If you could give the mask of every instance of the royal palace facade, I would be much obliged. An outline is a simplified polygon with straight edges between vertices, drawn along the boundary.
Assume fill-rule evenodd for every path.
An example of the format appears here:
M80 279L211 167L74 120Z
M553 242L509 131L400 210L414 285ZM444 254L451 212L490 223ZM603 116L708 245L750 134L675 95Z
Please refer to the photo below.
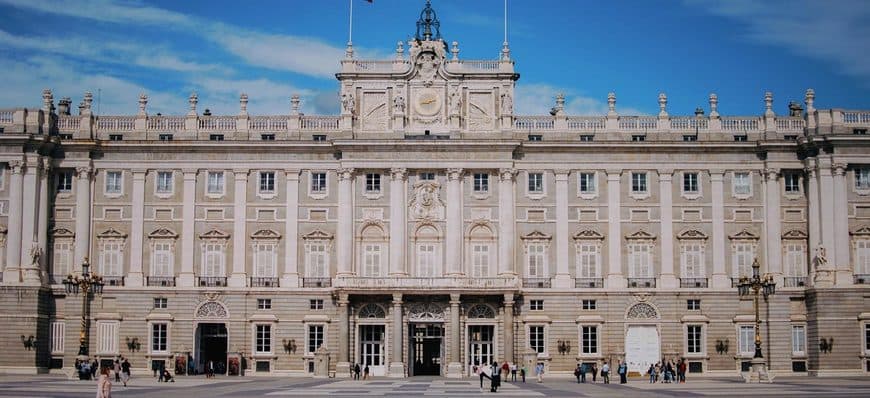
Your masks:
M620 115L614 93L608 96L609 113L602 116L567 116L561 95L548 116L515 116L512 105L518 76L506 42L498 60L462 60L457 42L447 43L424 15L415 39L397 44L394 60L357 60L350 45L337 74L342 99L339 116L301 115L299 97L292 96L287 115L249 115L245 93L237 115L218 116L199 111L195 93L184 116L150 115L147 95L139 96L137 115L95 116L89 92L73 114L68 97L55 104L51 90L44 91L42 108L0 109L0 248L2 315L0 371L13 372L69 371L80 352L80 330L84 330L85 354L107 360L122 354L143 371L161 360L170 368L201 368L210 360L225 366L227 358L243 358L249 373L317 374L317 361L327 361L329 371L346 378L351 363L369 364L376 376L468 375L472 364L496 361L543 362L550 373L569 373L578 362L626 361L636 373L662 358L687 358L691 372L737 376L753 355L755 313L752 298L738 296L738 278L751 274L753 261L777 284L776 292L760 303L764 355L773 374L865 374L870 368L870 135L870 111L815 108L812 89L784 115L774 113L772 93L759 98L760 116L721 116L716 95L709 96L709 108L688 116L669 115L666 94L659 94L657 116ZM65 288L68 275L81 275L84 262L103 280L103 290L91 296Z

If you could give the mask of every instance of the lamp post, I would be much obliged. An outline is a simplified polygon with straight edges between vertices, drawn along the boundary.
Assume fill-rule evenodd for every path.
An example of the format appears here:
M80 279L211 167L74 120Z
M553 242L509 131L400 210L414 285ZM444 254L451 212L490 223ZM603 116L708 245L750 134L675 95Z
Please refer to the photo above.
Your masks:
M63 282L66 288L66 292L72 294L78 294L81 289L82 295L82 312L80 334L80 344L78 356L86 359L88 355L88 351L87 334L90 310L89 303L92 294L101 294L104 284L101 276L90 272L90 265L86 256L82 264L82 271L80 276L70 274Z
M745 276L741 277L737 286L739 295L743 298L752 294L755 313L755 334L754 338L755 348L755 352L752 361L752 378L758 377L757 380L761 381L762 376L767 377L764 365L765 365L761 348L762 343L761 334L761 323L759 306L759 296L763 295L764 299L775 293L775 283L772 275L768 274L760 275L760 266L756 258L752 265L752 277L750 278Z

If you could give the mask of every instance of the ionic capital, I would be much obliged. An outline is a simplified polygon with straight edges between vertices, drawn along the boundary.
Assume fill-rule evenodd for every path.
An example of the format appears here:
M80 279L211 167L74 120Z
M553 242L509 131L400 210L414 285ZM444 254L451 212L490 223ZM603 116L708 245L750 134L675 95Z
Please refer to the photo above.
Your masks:
M14 160L9 162L8 163L8 164L12 174L21 174L23 171L25 165L23 161L18 160Z
M461 301L460 299L461 295L457 293L452 293L454 294L450 294L450 300L449 302L451 306L457 307L460 305Z
M845 175L847 164L841 163L833 163L831 166L833 172L835 176L841 176Z
M779 174L780 170L775 168L767 168L763 170L764 177L765 176L768 181L776 181L777 178Z
M461 168L448 168L447 171L448 180L452 181L456 181L460 179L461 178L463 173L463 169Z
M88 179L92 176L93 170L93 168L89 166L81 166L76 168L76 172L79 179Z
M298 181L300 176L301 170L299 169L285 169L284 171L286 180L291 181Z
M407 173L407 169L405 168L401 168L397 167L395 168L391 168L389 172L390 174L391 179L395 181L404 181L406 178L408 174Z
M503 168L499 170L499 176L502 181L513 181L517 173L517 170L513 168Z
M343 181L348 181L352 179L354 175L355 170L352 168L340 168L336 170L336 172L340 180Z

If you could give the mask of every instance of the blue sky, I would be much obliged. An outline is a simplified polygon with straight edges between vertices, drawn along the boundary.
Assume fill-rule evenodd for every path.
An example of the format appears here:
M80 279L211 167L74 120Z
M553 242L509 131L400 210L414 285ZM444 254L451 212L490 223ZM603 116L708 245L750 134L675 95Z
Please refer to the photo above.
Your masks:
M520 78L515 103L519 114L544 114L552 106L555 93L566 93L568 114L604 114L607 92L616 91L619 113L656 114L658 92L668 93L670 114L691 114L697 105L708 109L707 98L710 92L718 93L722 115L754 115L763 113L763 92L773 91L775 112L786 113L788 100L802 100L807 87L816 89L816 108L870 109L870 8L870 1L747 0L597 1L542 0L509 0L509 42ZM348 0L288 1L190 1L80 0L74 1L0 0L0 70L5 72L0 107L39 107L42 88L53 88L55 100L68 95L77 105L86 89L100 94L100 111L104 114L136 114L138 93L149 93L149 113L184 114L191 90L199 93L199 108L222 114L237 114L239 92L250 95L250 114L283 114L289 111L289 97L296 92L303 97L303 111L309 114L337 113L337 83L334 77L348 37ZM496 59L503 39L503 0L433 0L445 39L459 41L461 59ZM411 37L424 0L354 0L354 44L359 58L392 58L397 41Z

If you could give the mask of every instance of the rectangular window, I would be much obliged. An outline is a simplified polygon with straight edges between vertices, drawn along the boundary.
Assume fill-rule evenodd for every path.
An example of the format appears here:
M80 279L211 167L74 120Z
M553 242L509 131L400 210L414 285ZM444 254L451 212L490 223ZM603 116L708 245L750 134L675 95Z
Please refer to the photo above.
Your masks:
M754 330L754 326L750 325L739 325L738 346L739 354L745 356L749 356L755 354L754 337L755 333Z
M261 134L261 140L266 141L274 141L275 139L275 134Z
M734 135L733 138L735 142L747 142L748 140L748 136L746 135Z
M366 193L381 193L381 174L377 173L366 173Z
M153 308L156 309L167 309L168 305L168 298L156 297L154 298L153 299Z
M753 244L749 243L737 243L733 245L734 252L732 253L733 259L733 265L736 277L742 277L744 276L749 277L753 274L751 269L752 263L755 257Z
M697 141L698 137L697 135L683 135L682 138L684 142L693 142Z
M209 277L221 277L225 276L224 271L224 247L222 244L214 242L209 242L204 244L203 265L203 272L202 276Z
M582 344L582 354L598 354L598 326L581 326Z
M151 353L162 353L167 351L168 329L168 324L164 323L153 323L151 333Z
M62 241L56 241L53 246L54 248L53 252L52 273L55 279L54 283L60 283L61 280L71 273L71 269L73 250L73 242L70 240L64 240Z
M792 354L798 356L802 355L806 355L806 329L804 325L792 325Z
M682 274L684 278L699 278L704 277L705 273L703 259L703 244L699 241L688 241L681 244L681 256Z
M865 326L864 334L865 338L865 353L870 353L870 323L866 323Z
M806 276L806 272L805 247L803 243L795 243L789 242L785 244L785 277L802 277Z
M324 306L324 300L322 299L311 299L310 302L310 309L313 310L323 310Z
M271 194L275 192L275 172L269 171L261 171L259 174L259 193Z
M271 242L261 242L254 243L254 277L276 277L277 247L275 243Z
M378 244L364 244L363 253L363 269L362 276L367 277L381 276L382 260L382 245Z
M699 299L688 299L687 302L687 310L691 310L695 311L696 310L700 310L700 306L701 300Z
M544 301L542 300L530 300L530 310L533 311L542 311L544 308Z
M53 354L64 354L65 338L65 322L61 321L54 321L51 323L50 334L50 352Z
M327 188L327 177L325 172L311 172L311 184L310 191L313 193L325 193Z
M581 135L580 137L580 141L583 142L590 142L594 141L594 135Z
M544 244L529 244L527 249L528 277L546 277L544 266L545 257L546 253L545 254L546 249Z
M472 263L471 276L476 278L489 276L490 252L490 245L486 244L472 244Z
M533 142L537 142L542 141L542 135L528 135L528 140Z
M589 172L580 172L579 175L579 180L578 182L579 186L579 190L581 194L594 194L597 190L597 186L595 178L595 173Z
M645 141L646 136L644 135L632 135L631 140L633 142L641 142Z
M62 171L57 174L57 193L67 193L72 192L73 184L73 171Z
M435 173L429 172L420 172L418 176L420 181L434 181L435 179Z
M432 277L439 276L438 268L436 262L436 245L432 243L421 243L417 245L418 276L423 277Z
M260 310L268 310L272 309L272 300L269 298L258 298L257 301L257 309Z
M174 258L172 250L173 242L166 240L161 240L153 242L152 263L151 275L157 277L169 277L174 275Z
M256 325L256 330L255 353L272 353L272 344L271 325Z
M156 177L156 192L164 194L173 192L173 173L170 171L158 171Z
M634 278L652 278L651 259L651 245L647 244L631 244L629 247L629 277Z
M683 174L683 193L699 193L699 181L698 183L699 178L698 173L694 172L687 172Z
M323 242L312 242L306 245L308 251L307 255L306 274L309 277L324 277L328 276L327 269L327 259L326 244Z
M578 278L598 278L598 261L599 257L598 248L598 244L591 242L585 242L577 244L577 259L578 263L577 265L578 269L576 274Z
M747 195L751 194L751 189L750 176L749 172L734 172L733 177L732 183L733 187L733 193L736 195Z
M224 194L224 172L220 171L209 171L207 177L207 194Z
M856 189L861 190L865 190L870 189L870 168L862 168L858 169L855 169L855 185Z
M540 194L544 192L543 173L528 173L528 193L536 194Z
M784 173L784 177L785 193L800 193L800 175L796 173Z
M485 193L489 191L489 175L486 173L474 173L473 178L473 191L476 193Z
M172 141L173 139L173 134L159 134L158 138L160 142L161 141Z
M703 353L702 336L702 325L687 325L686 329L687 337L687 353L692 354L696 354Z
M322 142L326 141L327 136L325 135L320 135L316 134L312 136L312 140L316 142Z
M105 179L105 194L122 194L122 171L107 171Z
M102 249L100 252L100 271L103 276L122 276L121 265L122 254L121 249L121 242L117 241L107 241L102 243Z
M224 141L224 135L222 134L210 134L209 139L211 141Z
M647 193L647 173L643 172L631 172L631 185L633 193Z
M313 354L320 346L324 344L324 325L308 325L307 351L305 352L308 354Z
M870 274L870 240L864 239L859 239L854 242L855 248L855 268L854 273L863 275Z
M581 301L581 308L584 310L594 310L597 308L597 304L596 300L585 299Z
M118 353L118 328L119 322L115 321L97 321L97 354L108 354L110 355Z
M545 333L544 326L539 326L529 326L529 345L531 349L535 352L539 354L545 353L546 346L545 341Z

